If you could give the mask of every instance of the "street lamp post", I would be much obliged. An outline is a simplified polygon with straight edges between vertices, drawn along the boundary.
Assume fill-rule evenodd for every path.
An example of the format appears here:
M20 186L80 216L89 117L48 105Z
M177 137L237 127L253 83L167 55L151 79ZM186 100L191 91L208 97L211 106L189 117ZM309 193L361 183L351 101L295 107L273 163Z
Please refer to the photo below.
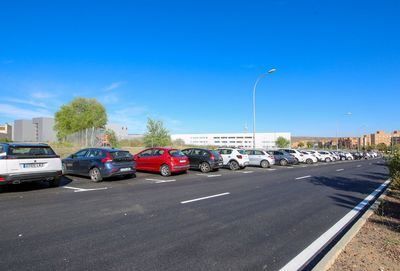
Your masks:
M254 85L253 90L253 150L255 147L255 142L256 124L256 89L259 82L262 79L269 74L270 74L276 71L276 70L277 69L273 68L269 70L265 73L260 75L257 79Z

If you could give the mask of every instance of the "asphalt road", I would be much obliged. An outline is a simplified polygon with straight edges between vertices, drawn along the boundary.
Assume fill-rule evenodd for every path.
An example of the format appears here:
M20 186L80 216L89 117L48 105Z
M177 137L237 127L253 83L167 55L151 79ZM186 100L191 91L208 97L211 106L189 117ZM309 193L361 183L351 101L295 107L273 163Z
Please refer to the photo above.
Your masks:
M271 169L251 168L234 172L224 169L208 174L192 171L188 174L164 178L156 174L139 173L137 178L124 180L114 179L99 183L91 183L87 178L73 177L64 178L60 188L47 188L45 184L28 184L0 187L0 270L278 270L327 230L382 183L387 178L388 170L380 159L313 165L309 166L277 167Z

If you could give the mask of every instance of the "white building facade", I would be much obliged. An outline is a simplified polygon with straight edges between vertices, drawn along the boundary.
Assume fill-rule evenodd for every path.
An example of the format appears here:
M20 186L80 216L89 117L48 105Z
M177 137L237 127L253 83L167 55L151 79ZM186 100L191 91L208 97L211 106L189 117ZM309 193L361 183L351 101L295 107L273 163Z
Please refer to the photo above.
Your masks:
M172 134L170 139L175 140L179 139L183 140L186 145L207 146L225 147L246 148L253 148L253 133L216 133L214 134ZM291 133L285 132L280 132L278 133L256 133L255 138L255 147L265 149L277 149L276 140L280 137L282 137L290 141L291 141Z
M109 123L111 124L107 124L105 128L110 130L114 131L118 140L121 140L128 139L128 127L126 126L114 123Z

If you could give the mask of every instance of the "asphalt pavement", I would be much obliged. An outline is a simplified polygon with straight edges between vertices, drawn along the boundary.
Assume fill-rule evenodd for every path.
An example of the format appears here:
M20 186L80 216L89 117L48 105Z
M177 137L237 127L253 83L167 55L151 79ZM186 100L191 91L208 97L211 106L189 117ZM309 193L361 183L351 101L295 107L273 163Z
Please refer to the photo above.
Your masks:
M376 159L286 167L276 166L270 169L251 167L239 171L221 170L207 174L196 171L164 178L156 174L138 173L137 178L129 179L116 178L99 183L91 183L89 179L75 176L65 177L60 188L48 188L46 184L26 184L0 187L0 270L278 270L327 230L388 178L388 171L382 159Z

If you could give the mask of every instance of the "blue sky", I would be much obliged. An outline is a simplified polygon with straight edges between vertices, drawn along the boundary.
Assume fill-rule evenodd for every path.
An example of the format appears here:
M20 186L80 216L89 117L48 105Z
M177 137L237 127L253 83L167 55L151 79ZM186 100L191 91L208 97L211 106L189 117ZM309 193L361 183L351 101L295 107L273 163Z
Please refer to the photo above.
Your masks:
M257 76L271 67L277 68L277 72L264 79L259 85L257 92L257 131L288 131L295 135L335 136L337 124L341 135L355 135L380 129L389 131L400 128L399 114L400 86L400 1L265 1L139 1L116 1L3 1L0 5L0 123L38 116L51 116L63 104L78 96L97 98L107 107L110 122L127 124L131 134L144 132L147 117L162 119L172 133L211 132L242 132L246 123L250 131L252 120L252 88Z

